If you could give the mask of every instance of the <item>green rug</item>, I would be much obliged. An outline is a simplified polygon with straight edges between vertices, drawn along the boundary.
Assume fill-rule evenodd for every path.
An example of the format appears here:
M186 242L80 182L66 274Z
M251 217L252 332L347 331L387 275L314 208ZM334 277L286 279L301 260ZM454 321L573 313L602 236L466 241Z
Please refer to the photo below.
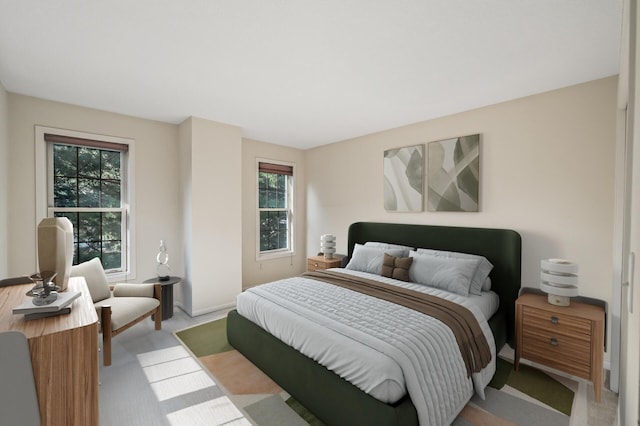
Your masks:
M512 387L557 410L568 416L572 415L571 414L574 396L574 392L569 389L548 375L541 371L526 365L520 364L519 371L515 371L513 364L501 358L497 358L497 364L496 373L489 386L496 389L500 389L505 385Z
M226 318L209 322L177 332L176 336L193 352L196 357L200 357L213 354L229 351L235 349L228 343L226 332Z
M491 425L491 419L504 419L516 424L554 425L569 424L574 397L574 392L550 376L537 369L521 364L518 373L514 370L513 365L508 361L498 357L495 375L488 386L496 391L487 392L487 399L482 401L474 397L453 424L465 425L488 421ZM177 337L198 357L226 357L231 350L237 353L229 344L226 337L226 318L196 326L176 333ZM293 410L306 425L319 426L324 424L298 402L283 392L282 402L274 405L273 395L264 395L270 398L270 417L273 410ZM542 403L534 404L513 394L510 387ZM252 415L254 421L261 425L272 424L265 418ZM240 369L232 372L237 378L242 376L244 367L233 367ZM242 407L247 412L260 412L257 406L255 410L249 405Z

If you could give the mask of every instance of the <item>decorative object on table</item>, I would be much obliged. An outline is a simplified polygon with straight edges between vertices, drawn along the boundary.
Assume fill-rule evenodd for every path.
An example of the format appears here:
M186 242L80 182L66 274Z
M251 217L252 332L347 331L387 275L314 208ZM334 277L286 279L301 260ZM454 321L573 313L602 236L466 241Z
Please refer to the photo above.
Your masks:
M444 211L479 212L479 146L480 134L465 136L428 143L427 183L427 211Z
M541 260L541 281L540 288L543 292L548 293L548 303L558 306L570 306L570 297L578 296L578 264L572 262L564 259L558 259L552 258Z
M53 280L56 276L56 272L52 271L43 271L32 275L29 278L36 284L26 295L33 297L32 301L34 305L41 306L50 304L58 298L58 292L60 291L60 287L54 284Z
M166 246L164 240L160 240L160 244L159 251L156 258L157 262L156 272L159 280L164 281L169 280L170 276L170 268L168 264L169 258Z
M384 151L383 164L384 183L383 192L384 207L386 211L401 212L418 212L423 210L423 145L417 145L415 146L404 147Z
M336 252L335 245L336 247L335 236L331 234L325 234L321 236L321 247L320 251L324 254L325 259L332 259L335 252Z
M56 217L54 218L45 218L39 223L37 231L38 259L38 266L40 271L55 271L56 275L52 281L60 288L60 291L65 291L67 287L74 255L74 245L73 226L69 219L65 217Z
M70 312L70 304L82 294L78 291L74 292L68 291L57 294L56 299L46 304L39 305L35 304L35 300L40 296L34 296L33 300L28 300L13 308L12 313L15 314L25 314L25 319L34 319L57 315Z

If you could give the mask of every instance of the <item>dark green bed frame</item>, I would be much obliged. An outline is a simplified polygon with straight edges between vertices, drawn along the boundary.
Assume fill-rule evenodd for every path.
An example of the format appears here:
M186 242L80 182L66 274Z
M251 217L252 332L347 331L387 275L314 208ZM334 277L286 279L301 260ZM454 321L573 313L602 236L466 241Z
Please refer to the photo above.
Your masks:
M326 368L277 339L257 325L241 316L235 310L229 313L227 321L227 333L229 342L303 405L328 425L419 425L416 410L408 395L394 404L386 404L372 397ZM507 341L513 347L514 335L515 303L521 284L521 237L516 231L502 229L472 228L365 222L360 222L350 225L348 237L348 257L351 257L355 243L363 244L368 241L379 241L421 248L428 248L484 255L494 266L491 274L492 288L500 297L500 309L489 321L499 351Z

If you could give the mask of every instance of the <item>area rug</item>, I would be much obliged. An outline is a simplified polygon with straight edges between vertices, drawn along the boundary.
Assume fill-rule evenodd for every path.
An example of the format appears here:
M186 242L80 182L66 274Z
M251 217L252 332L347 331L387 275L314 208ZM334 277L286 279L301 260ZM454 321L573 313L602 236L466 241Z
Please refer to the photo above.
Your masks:
M254 423L259 426L306 425L324 425L321 421L231 346L226 339L226 317L177 332L176 336L209 372L228 398ZM522 425L540 426L571 425L571 416L579 383L572 380L550 375L531 367L522 364L517 373L509 361L499 357L496 374L486 391L486 397L483 401L475 395L452 424L459 426L476 425Z

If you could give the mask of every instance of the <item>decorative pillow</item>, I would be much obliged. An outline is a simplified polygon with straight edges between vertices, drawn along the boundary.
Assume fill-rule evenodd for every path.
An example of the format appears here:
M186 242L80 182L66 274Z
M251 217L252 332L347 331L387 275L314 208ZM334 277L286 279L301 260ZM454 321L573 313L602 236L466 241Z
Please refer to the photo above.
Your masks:
M415 250L415 248L407 246L393 244L389 243L379 242L366 242L363 246L370 247L375 247L387 249L402 249L406 250L411 251Z
M72 266L70 276L75 277L81 276L85 278L90 294L94 303L110 297L111 295L106 275L100 260L101 259L97 257L90 260L74 266Z
M412 257L398 257L394 256L384 253L383 264L381 270L381 275L387 277L393 278L399 280L405 281L409 282L409 269L412 263L413 259Z
M418 248L416 253L444 257L466 259L475 259L479 261L477 268L474 272L470 290L471 294L480 295L485 285L485 281L493 268L493 265L483 256L457 252ZM488 287L490 290L490 282Z
M390 249L386 250L382 248L374 247L366 247L359 244L355 244L352 256L345 268L347 269L371 273L373 274L380 275L383 261L383 256L385 252L397 257L405 257L408 255L408 251L403 249Z
M419 254L415 252L410 252L410 256L414 258L409 271L410 281L415 283L422 284L437 288L465 296L469 295L472 277L478 265L478 260Z
M484 282L482 286L482 291L487 292L491 290L491 279L488 277L487 277Z

